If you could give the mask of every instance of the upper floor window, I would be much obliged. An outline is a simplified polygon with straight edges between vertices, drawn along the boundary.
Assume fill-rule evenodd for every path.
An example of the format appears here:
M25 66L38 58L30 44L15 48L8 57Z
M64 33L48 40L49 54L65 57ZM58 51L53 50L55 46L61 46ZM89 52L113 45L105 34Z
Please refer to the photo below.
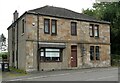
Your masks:
M23 18L22 23L22 33L24 33L24 29L25 23L24 25L25 22Z
M94 28L95 37L99 37L99 26L97 25L95 25Z
M50 33L50 20L48 19L44 19L44 33L50 34L48 33Z
M96 25L90 24L89 29L89 33L90 37L99 37L99 25Z
M90 37L94 37L94 29L93 24L90 24L89 29L89 31Z
M52 20L51 23L51 34L55 34L56 36L57 32L57 21L56 20Z
M71 35L77 35L77 23L75 22L71 22Z

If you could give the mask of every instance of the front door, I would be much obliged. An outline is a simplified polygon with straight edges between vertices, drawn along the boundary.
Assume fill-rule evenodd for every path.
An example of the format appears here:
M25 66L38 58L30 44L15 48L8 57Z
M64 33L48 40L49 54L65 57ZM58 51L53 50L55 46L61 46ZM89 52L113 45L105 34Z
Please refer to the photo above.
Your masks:
M71 46L71 67L77 67L77 46L73 45L75 46Z

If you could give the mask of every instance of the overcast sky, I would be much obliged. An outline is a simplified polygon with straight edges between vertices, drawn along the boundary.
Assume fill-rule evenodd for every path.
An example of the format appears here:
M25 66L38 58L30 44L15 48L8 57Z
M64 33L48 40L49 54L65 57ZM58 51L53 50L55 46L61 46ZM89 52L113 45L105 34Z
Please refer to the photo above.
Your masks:
M77 12L81 12L82 9L92 8L92 4L96 1L94 0L1 0L0 3L0 11L1 9L0 16L0 36L2 33L6 36L4 37L8 37L8 30L7 32L8 25L9 27L13 20L13 13L16 9L19 13L19 17L20 16L26 11L37 8L47 5L59 7L66 8Z

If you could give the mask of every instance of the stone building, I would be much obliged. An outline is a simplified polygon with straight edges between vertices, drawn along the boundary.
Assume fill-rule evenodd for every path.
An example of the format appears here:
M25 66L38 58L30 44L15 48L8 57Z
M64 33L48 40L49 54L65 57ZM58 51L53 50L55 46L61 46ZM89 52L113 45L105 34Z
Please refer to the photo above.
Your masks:
M79 68L100 67L106 67L110 66L110 23L105 21L101 21L89 16L79 13L63 8L56 7L50 6L46 6L39 8L31 10L30 10L26 12L18 18L18 14L15 10L14 17L14 21L8 28L8 50L10 54L10 66L11 66L27 71L27 72L32 71L56 70L59 69L74 69Z

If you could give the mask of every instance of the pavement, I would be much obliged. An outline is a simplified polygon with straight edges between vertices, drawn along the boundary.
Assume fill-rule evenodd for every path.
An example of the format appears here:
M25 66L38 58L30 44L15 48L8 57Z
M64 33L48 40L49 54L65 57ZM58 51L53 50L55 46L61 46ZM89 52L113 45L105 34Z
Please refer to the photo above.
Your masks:
M98 68L82 69L66 70L49 71L45 71L33 72L27 74L23 76L17 76L13 77L15 76L11 77L12 76L3 77L3 81L118 81L118 68L116 67L109 67L107 68Z

